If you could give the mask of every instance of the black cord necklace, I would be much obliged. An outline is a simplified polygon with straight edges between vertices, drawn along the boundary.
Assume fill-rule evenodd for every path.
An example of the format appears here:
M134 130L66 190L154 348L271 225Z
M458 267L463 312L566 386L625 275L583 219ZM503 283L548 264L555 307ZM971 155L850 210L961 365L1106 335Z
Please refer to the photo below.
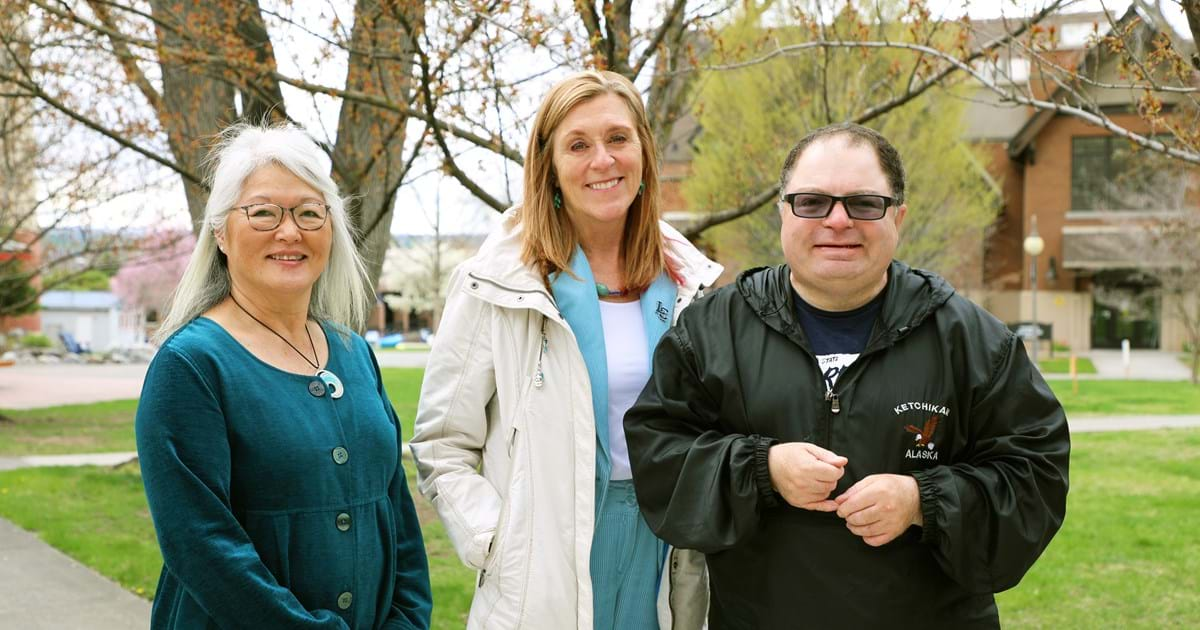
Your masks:
M316 371L314 375L321 380L325 387L331 391L331 398L341 398L343 388L340 379L329 370L320 368L318 355L310 332L305 321L305 331L316 361L311 360L286 338L247 310L238 302L231 292L229 297L237 307L252 319L282 340L306 361ZM319 395L311 386L309 390L313 395ZM324 394L324 388L319 391ZM321 385L314 382L313 385Z

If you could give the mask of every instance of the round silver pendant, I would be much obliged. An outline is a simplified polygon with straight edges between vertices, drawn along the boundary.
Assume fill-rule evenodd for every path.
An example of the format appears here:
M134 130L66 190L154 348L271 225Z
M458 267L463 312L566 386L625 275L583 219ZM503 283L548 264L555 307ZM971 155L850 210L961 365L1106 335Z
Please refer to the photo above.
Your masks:
M343 384L335 374L328 370L323 369L316 372L316 377L320 379L325 385L332 399L338 399L342 397L343 393Z

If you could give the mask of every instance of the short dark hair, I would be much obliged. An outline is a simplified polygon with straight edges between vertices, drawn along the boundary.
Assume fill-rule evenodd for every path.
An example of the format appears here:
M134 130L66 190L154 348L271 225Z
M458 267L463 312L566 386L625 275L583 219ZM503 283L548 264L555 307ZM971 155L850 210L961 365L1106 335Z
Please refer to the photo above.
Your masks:
M789 153L784 163L779 182L780 196L786 192L786 186L801 155L809 146L818 140L840 136L844 136L850 146L868 144L875 150L878 160L891 188L891 196L895 198L897 204L903 203L905 191L905 171L898 151L881 133L869 128L852 122L845 122L828 125L811 131L801 138Z

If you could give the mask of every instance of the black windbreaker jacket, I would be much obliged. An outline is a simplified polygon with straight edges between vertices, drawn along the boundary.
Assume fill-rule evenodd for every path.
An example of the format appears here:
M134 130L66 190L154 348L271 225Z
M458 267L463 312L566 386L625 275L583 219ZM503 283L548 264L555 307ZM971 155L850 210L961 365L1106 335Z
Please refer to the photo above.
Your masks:
M1015 586L1063 524L1068 482L1069 436L1064 412L1017 338L993 316L959 295L939 276L892 262L882 312L865 349L827 395L816 359L795 316L788 267L754 269L688 308L655 350L652 379L624 420L637 495L646 521L658 536L675 546L706 551L711 583L710 628L997 628L999 624L993 593ZM885 546L871 547L849 531L841 517L789 507L771 488L766 451L774 442L812 442L849 459L833 497L869 474L911 474L918 483L924 522Z

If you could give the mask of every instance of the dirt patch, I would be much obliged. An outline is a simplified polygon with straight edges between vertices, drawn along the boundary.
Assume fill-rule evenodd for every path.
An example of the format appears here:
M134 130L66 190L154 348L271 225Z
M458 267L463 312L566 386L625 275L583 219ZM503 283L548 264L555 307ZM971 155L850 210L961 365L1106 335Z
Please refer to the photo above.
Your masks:
M0 414L0 424L7 423L15 423L15 419L9 417L1 413Z

